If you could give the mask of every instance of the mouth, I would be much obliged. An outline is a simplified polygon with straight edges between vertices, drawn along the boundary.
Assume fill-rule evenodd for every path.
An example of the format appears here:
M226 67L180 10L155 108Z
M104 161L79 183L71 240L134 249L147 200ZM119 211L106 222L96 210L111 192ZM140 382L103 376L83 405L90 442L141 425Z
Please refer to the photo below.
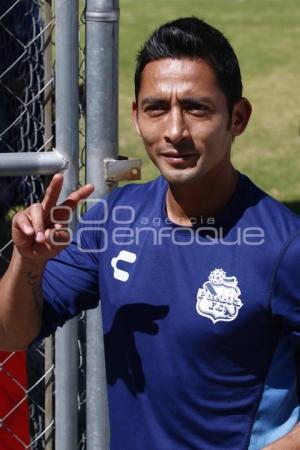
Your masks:
M189 162L197 157L197 154L193 152L183 152L183 153L171 150L169 151L161 152L160 155L162 157L171 164L174 165L178 165L183 164Z

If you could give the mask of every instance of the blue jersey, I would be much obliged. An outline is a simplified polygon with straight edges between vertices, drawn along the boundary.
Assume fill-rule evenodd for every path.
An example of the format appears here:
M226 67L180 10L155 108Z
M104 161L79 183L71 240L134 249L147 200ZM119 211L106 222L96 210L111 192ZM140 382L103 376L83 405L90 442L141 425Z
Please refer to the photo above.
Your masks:
M257 450L291 430L299 419L295 352L298 346L300 327L300 281L299 270L300 240L300 220L281 204L264 193L245 176L240 175L236 190L225 208L216 217L206 218L190 227L175 225L166 216L167 182L161 177L147 184L125 186L115 191L88 211L82 219L72 243L47 265L44 280L45 303L43 328L39 337L49 334L83 309L95 307L101 298L104 329L112 450L180 450L187 449L210 450Z

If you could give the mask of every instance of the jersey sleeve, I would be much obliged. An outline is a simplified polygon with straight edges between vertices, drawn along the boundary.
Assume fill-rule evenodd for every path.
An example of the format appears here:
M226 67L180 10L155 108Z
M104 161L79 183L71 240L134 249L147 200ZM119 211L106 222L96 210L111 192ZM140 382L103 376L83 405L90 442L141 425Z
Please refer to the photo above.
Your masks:
M282 251L278 262L275 268L271 292L271 305L272 313L281 319L285 331L291 335L293 342L298 349L300 346L300 263L300 231L295 236L288 241Z
M101 213L101 206L97 205L89 210L82 218L80 223L75 232L72 241L56 258L49 260L46 267L43 279L43 286L44 302L42 327L36 340L39 340L53 333L57 327L61 327L64 323L84 310L93 308L98 305L99 297L98 267L101 248L101 242L104 229L100 219Z

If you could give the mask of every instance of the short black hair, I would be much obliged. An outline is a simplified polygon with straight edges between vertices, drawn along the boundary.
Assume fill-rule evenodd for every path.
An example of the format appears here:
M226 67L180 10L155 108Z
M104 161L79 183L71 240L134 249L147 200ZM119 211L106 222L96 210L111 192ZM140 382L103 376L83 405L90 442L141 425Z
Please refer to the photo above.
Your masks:
M201 59L207 62L214 71L220 87L226 97L229 111L231 115L234 104L242 98L242 83L239 63L236 55L232 47L229 42L221 32L204 21L196 17L184 17L164 24L155 30L145 42L137 54L134 80L135 84L135 96L137 100L140 89L142 72L144 68L149 62L166 58L187 59Z

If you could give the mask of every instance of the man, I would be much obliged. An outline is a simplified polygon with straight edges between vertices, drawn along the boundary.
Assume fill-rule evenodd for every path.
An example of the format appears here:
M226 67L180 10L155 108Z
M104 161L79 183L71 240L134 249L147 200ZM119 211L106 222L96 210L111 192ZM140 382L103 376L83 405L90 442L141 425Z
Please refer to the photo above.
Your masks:
M173 450L177 449L284 450L299 448L299 409L296 386L295 350L299 332L299 301L300 283L297 271L300 220L233 168L230 157L232 143L246 128L251 112L249 101L243 97L239 65L231 46L221 33L197 18L184 18L162 25L145 43L138 56L135 76L136 98L132 108L133 120L151 159L163 176L145 185L130 185L117 189L80 219L80 224L71 244L57 256L68 237L60 222L66 220L66 209L58 210L50 216L61 189L62 177L55 175L43 201L16 215L13 226L15 249L11 265L2 281L1 340L7 349L25 347L33 340L47 335L83 309L94 307L101 297L104 325L112 449ZM85 186L70 196L63 205L73 208L92 191L92 186ZM42 297L44 297L43 316L41 320Z

